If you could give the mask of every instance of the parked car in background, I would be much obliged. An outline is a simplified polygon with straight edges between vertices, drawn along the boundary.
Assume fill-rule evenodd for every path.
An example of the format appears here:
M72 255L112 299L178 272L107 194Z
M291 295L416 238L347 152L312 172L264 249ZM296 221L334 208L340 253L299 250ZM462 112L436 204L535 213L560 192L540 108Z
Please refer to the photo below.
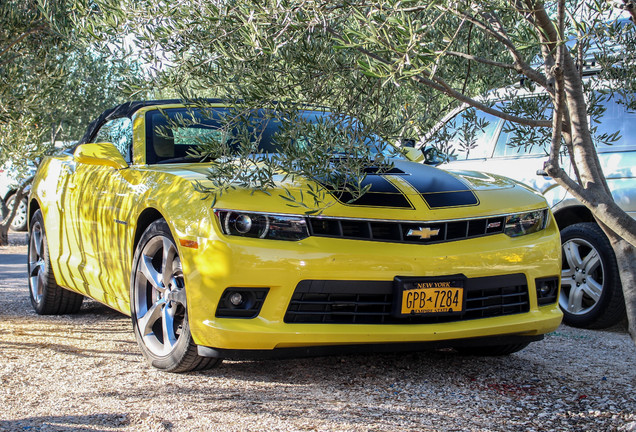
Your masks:
M14 205L15 195L18 189L20 181L23 177L18 174L16 170L12 169L11 165L8 164L0 168L0 199L5 204L7 213L11 211ZM20 203L17 211L11 224L11 228L16 231L27 231L27 210L28 196L24 196ZM5 215L2 211L3 206L0 205L0 219L4 219ZM27 175L33 175L36 171L32 167Z
M30 234L28 268L31 303L38 314L77 313L86 295L130 315L140 349L153 366L170 372L198 370L213 366L219 358L264 358L282 355L302 356L352 352L413 350L443 346L480 354L501 355L513 353L558 327L563 316L557 305L560 265L560 235L544 197L529 188L503 177L470 172L455 174L398 157L387 144L368 139L365 144L395 160L393 169L384 172L370 165L362 185L371 189L356 200L345 194L329 194L321 215L308 215L302 208L290 207L285 192L308 196L320 187L312 181L280 174L268 194L238 187L218 196L213 204L193 188L195 184L212 185L207 177L213 164L233 164L231 157L210 161L193 154L202 138L221 139L235 132L222 132L222 118L246 119L239 126L249 127L260 152L277 152L276 133L284 119L268 122L256 112L236 116L224 102L211 100L203 109L172 101L129 102L106 112L92 125L78 146L65 154L43 159L33 184L29 205ZM321 110L304 110L299 114L308 125L329 122L332 114ZM309 132L293 142L306 152L318 138ZM344 155L333 153L332 164Z
M572 326L588 328L606 328L625 318L625 306L615 256L607 238L587 208L542 171L550 146L549 139L540 140L539 145L523 145L524 132L530 134L537 132L531 130L519 132L519 127L492 115L463 106L446 117L429 137L425 148L429 155L429 162L446 169L472 170L476 169L513 178L542 193L553 211L561 233L563 252L560 299L559 303L564 313L564 322ZM597 123L591 122L601 164L613 197L620 207L636 218L636 113L619 94L609 95L597 95L599 106L606 110ZM456 153L444 159L436 158L433 141L442 136ZM463 133L468 122L480 125L468 141ZM572 167L566 155L562 159L563 168L571 173ZM602 141L610 141L613 134L615 139L610 145ZM545 118L550 118L550 112L545 112ZM517 141L520 134L523 142Z

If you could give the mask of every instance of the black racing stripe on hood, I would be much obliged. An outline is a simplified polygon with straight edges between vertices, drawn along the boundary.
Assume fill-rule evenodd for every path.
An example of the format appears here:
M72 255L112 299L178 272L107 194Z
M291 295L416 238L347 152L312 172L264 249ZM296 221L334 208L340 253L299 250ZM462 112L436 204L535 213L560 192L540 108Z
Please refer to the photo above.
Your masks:
M469 186L456 177L445 171L430 166L414 163L397 161L394 165L407 174L401 178L409 183L413 188L419 192L421 196L430 208L436 208L466 206L477 205L479 201L475 193L471 190Z
M374 175L367 175L361 185L363 188L369 184L371 185L369 191L353 202L353 194L346 192L334 192L332 188L327 185L323 184L337 200L346 205L408 209L413 209L414 207L405 195L395 186L382 176Z
M430 208L436 208L453 207L474 205L478 204L477 196L471 191L456 191L454 192L446 192L422 194L421 195Z

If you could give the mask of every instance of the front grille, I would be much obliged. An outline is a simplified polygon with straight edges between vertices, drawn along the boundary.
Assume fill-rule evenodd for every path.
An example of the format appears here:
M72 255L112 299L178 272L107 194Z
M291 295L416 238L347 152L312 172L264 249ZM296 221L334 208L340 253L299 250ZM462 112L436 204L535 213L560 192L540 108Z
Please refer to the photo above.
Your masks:
M497 217L451 221L427 222L401 222L330 218L320 217L309 217L309 223L310 234L314 236L363 240L422 244L441 243L502 233L504 229L504 217Z
M466 307L463 314L451 316L409 316L402 319L392 316L393 298L393 281L334 281L304 280L298 284L290 302L284 320L287 323L371 324L392 324L439 323L468 320L524 313L529 311L529 300L527 282L524 274L509 275L466 279L465 285Z

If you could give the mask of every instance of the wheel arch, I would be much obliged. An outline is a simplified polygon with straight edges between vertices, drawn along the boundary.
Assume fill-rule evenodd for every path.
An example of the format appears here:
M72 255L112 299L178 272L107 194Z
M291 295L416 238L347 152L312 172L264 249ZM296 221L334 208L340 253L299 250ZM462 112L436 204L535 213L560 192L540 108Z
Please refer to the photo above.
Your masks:
M11 196L17 192L17 189L13 188L9 188L4 196L0 196L0 200L1 199L6 202L10 196Z
M33 217L37 210L38 210L42 207L41 206L39 202L36 198L32 198L29 202L28 209L28 213L27 226L30 227L31 225L31 221Z
M132 250L133 255L138 245L142 235L147 228L151 224L157 220L161 219L165 219L162 213L158 210L154 208L150 207L142 211L137 220L137 221Z
M590 222L597 223L591 212L588 208L582 205L573 205L554 210L554 215L560 231L567 227L577 223Z

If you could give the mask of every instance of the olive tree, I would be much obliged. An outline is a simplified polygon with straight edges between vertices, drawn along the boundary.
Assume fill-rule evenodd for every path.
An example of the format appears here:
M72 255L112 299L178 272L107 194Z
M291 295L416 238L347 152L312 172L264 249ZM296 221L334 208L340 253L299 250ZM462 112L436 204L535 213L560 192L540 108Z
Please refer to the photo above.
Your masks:
M112 54L101 51L80 40L71 20L72 2L64 0L46 1L31 0L23 1L6 0L0 4L0 166L9 167L20 181L12 202L20 203L31 180L26 174L44 155L53 151L55 145L68 145L82 136L89 122L100 112L124 98L121 88L123 77L135 72L134 63L112 61ZM10 212L5 202L0 199L0 245L7 243L7 233L18 206L14 204ZM128 82L134 82L134 78L128 78Z
M390 141L423 134L445 109L464 103L527 129L549 129L551 146L545 172L588 208L609 239L617 257L632 337L636 343L636 222L615 204L603 174L592 137L588 114L595 114L595 107L588 105L590 86L582 80L581 72L586 50L595 48L596 60L606 66L597 79L608 80L607 90L634 94L635 60L619 50L620 58L608 48L614 43L627 47L634 47L634 25L618 25L614 12L621 8L633 16L634 0L612 1L596 0L587 2L523 0L467 1L363 0L314 1L290 0L246 0L170 2L103 0L90 2L80 24L93 26L90 20L98 18L105 34L132 33L139 53L158 68L152 85L176 89L184 98L194 99L209 95L233 98L250 107L262 106L291 107L304 103L332 106L334 110L355 117ZM501 108L478 97L482 92L519 82L520 77L529 91L538 89L546 95L551 117L533 115L537 111ZM266 189L275 171L265 160L258 166L241 165L250 171L250 186ZM214 172L215 187L206 192L220 194L237 177L237 172ZM292 167L304 159L311 168L311 155L295 154L281 162ZM574 166L572 177L561 167L561 154L567 154Z

